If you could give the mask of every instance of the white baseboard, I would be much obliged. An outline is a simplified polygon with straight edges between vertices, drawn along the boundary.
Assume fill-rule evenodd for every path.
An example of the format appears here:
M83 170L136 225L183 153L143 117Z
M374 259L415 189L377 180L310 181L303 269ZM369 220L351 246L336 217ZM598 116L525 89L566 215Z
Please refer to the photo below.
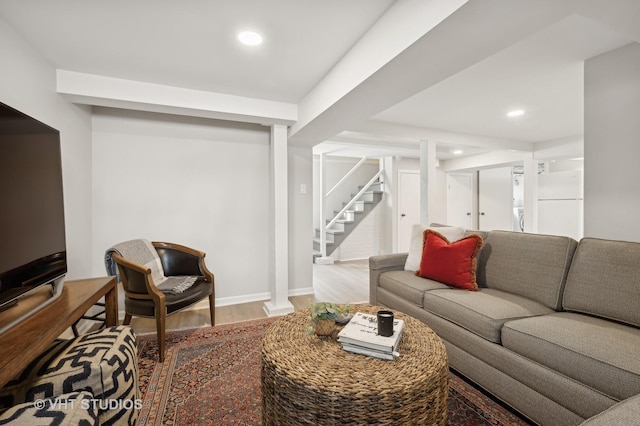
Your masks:
M253 302L268 301L271 299L271 295L270 291L265 293L259 293L248 295L227 297L223 298L216 298L215 303L215 307L227 306ZM291 289L287 292L289 296L298 296L312 294L314 293L313 287L305 287L307 288ZM191 307L184 309L187 310L208 309L209 305L208 299L203 299ZM124 321L125 312L120 310L118 315L120 321Z
M314 294L314 290L313 287L307 287L305 288L291 289L287 292L289 297L294 296L300 296L305 295Z
M271 297L271 292L266 292L264 293L260 293L248 295L236 296L221 298L216 298L215 303L215 307L221 306L225 306L234 305L259 301L269 300ZM208 307L208 301L203 301L206 302L204 307Z

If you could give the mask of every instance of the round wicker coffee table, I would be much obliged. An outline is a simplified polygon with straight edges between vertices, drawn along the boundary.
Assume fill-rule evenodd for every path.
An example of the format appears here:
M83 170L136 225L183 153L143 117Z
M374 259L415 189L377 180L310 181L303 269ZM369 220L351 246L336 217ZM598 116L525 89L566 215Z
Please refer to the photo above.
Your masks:
M262 342L262 363L263 425L323 425L340 424L361 425L365 424L386 425L445 425L447 416L448 376L448 363L445 348L439 337L428 327L418 320L395 311L396 318L405 320L405 328L399 350L401 356L393 362L345 352L335 337L321 337L307 335L305 328L310 311L304 310L283 317L274 323L267 332ZM368 305L351 305L351 312L374 313L381 308Z

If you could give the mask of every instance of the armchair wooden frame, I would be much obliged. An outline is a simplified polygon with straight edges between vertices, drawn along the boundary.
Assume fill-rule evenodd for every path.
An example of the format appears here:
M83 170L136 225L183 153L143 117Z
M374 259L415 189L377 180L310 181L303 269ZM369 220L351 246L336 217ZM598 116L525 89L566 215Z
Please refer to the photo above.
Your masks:
M153 304L153 315L148 315L138 312L130 312L125 303L125 313L124 324L129 326L132 316L147 317L154 317L156 321L159 356L159 361L163 363L165 354L165 333L167 316L180 311L198 302L208 295L210 312L211 326L215 325L215 296L214 275L206 266L204 262L205 253L182 245L165 242L151 242L158 253L166 276L189 275L197 275L201 277L192 288L201 290L198 293L200 297L195 298L190 290L185 291L184 297L193 299L186 302L180 299L181 294L174 296L171 303L167 303L167 295L159 290L153 281L151 269L138 263L127 260L114 252L113 259L116 263L123 286L125 297L139 305L145 305L145 301L150 301L146 305ZM198 282L206 282L209 287L203 288Z

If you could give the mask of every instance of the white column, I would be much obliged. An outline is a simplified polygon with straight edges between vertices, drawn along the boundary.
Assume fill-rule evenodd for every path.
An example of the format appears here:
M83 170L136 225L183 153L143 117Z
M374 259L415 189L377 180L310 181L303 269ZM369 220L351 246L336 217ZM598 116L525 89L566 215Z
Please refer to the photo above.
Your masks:
M325 199L326 199L325 192L325 163L324 165L325 154L320 152L319 161L319 192L318 196L319 214L320 250L322 259L326 257L326 240Z
M381 254L398 253L398 217L399 213L398 202L398 195L399 189L397 181L398 156L384 158L384 165L383 184L384 196L382 202L384 206L384 222L388 225L383 227L383 250Z
M273 254L270 258L272 263L270 283L271 300L264 303L263 309L268 316L281 315L295 311L288 299L288 259L289 255L288 242L288 178L287 173L288 163L287 140L287 127L283 125L272 125L271 130L271 168L272 216Z
M538 162L531 153L531 156L523 160L524 182L524 194L523 198L524 204L524 232L537 233L538 217L537 219L538 202L537 198L538 178Z
M318 194L319 216L320 248L321 256L314 259L316 264L326 265L334 263L334 259L327 256L326 245L327 238L326 229L326 191L325 154L320 152L319 165L319 189Z
M425 225L428 225L431 218L436 196L436 169L437 165L436 152L436 142L426 141L420 141L420 222Z

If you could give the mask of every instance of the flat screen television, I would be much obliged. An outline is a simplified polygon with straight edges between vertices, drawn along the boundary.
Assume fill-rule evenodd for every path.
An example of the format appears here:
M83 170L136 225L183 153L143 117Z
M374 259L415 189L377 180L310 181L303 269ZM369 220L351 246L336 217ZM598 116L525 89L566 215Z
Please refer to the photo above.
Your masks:
M64 209L60 140L59 131L8 106L0 103L0 310L15 309L13 305L19 305L21 298L28 297L29 293L46 285L51 285L51 295L44 304L48 304L60 295L67 270ZM4 331L17 321L10 324L0 324L0 332ZM31 312L26 312L20 319L38 310L40 306Z

